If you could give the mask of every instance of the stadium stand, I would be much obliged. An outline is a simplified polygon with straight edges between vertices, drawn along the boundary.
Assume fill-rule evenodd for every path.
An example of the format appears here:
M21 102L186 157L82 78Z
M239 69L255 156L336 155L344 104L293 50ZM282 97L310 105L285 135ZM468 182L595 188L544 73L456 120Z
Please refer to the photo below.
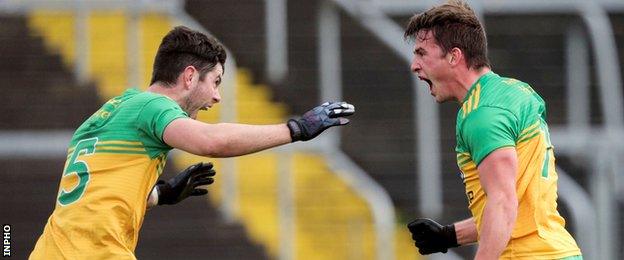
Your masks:
M4 109L0 121L0 129L13 131L24 130L38 131L47 130L63 130L67 128L76 127L87 117L98 108L99 100L92 84L80 85L65 67L59 55L47 51L41 37L29 30L26 17L15 15L1 15L0 22L4 25L0 27L0 73L3 79L0 86L3 93L0 97ZM48 216L52 212L65 157L61 154L51 158L4 158L0 159L3 166L0 175L3 186L0 194L3 210L3 222L12 224L12 256L19 259L25 259L33 248L36 240L42 231Z
M31 34L27 26L27 21L24 17L16 16L2 16L0 19L3 25L0 29L0 57L0 74L3 78L2 85L5 94L0 96L4 111L0 119L0 128L6 130L28 129L33 130L63 129L69 126L76 126L92 112L98 102L97 97L92 85L88 84L82 85L76 82L71 72L65 69L63 63L58 54L47 53L40 36ZM28 120L24 120L26 111Z

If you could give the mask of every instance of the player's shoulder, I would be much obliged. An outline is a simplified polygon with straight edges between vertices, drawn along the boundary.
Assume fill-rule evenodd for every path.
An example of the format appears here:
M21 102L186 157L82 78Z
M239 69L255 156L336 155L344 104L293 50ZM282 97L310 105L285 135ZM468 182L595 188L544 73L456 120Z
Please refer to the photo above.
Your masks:
M164 95L157 93L146 91L133 90L129 90L121 96L123 105L121 106L125 107L125 110L132 111L140 113L143 111L157 111L171 109L179 109L179 105L172 99Z
M481 97L484 106L498 107L512 111L515 111L528 104L537 101L536 99L537 94L529 84L514 78L508 77L503 77L492 72L482 84Z
M490 72L480 79L484 95L490 96L498 98L508 98L507 94L508 95L513 95L522 96L521 93L528 93L532 90L531 86L527 83L514 78L501 76L493 72Z
M120 97L122 97L126 100L130 101L134 103L147 103L152 101L153 100L157 100L161 99L165 100L168 99L164 96L160 94L152 92L146 91L141 91L133 89L132 90L128 90Z

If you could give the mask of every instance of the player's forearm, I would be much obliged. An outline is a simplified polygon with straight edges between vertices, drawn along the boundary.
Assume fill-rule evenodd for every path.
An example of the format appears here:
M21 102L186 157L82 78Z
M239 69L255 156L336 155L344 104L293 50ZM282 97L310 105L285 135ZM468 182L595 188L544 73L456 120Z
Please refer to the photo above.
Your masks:
M471 244L477 242L477 237L478 237L476 224L473 217L468 219L464 220L454 223L456 233L457 243L461 246Z
M206 141L207 145L202 150L203 155L214 157L229 157L243 155L263 150L292 142L289 129L285 124L269 125L254 125L223 123L210 125L206 130Z
M517 199L513 196L492 196L488 198L486 206L484 210L479 242L479 247L475 259L481 260L498 259L508 243L517 217Z

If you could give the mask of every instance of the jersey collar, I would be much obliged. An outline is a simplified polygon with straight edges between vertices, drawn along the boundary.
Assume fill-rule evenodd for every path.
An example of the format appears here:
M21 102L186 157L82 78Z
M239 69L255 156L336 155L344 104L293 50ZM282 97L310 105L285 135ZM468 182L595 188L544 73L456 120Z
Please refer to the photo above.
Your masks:
M476 85L480 84L482 86L486 84L491 78L498 76L499 75L493 72L494 71L489 71L481 76L473 83L462 101L462 104L467 101L467 100L476 87Z

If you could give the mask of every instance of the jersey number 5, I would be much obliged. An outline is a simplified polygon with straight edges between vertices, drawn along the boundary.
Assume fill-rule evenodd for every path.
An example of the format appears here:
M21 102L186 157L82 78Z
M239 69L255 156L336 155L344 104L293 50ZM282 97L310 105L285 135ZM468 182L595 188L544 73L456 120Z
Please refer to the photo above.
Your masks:
M95 151L95 147L98 140L96 137L82 140L77 143L65 170L63 174L63 179L75 174L78 178L78 183L72 190L68 191L63 188L62 187L59 193L58 200L59 204L65 206L73 203L77 201L81 198L85 191L90 178L89 168L86 162L77 159L79 155L92 155Z

